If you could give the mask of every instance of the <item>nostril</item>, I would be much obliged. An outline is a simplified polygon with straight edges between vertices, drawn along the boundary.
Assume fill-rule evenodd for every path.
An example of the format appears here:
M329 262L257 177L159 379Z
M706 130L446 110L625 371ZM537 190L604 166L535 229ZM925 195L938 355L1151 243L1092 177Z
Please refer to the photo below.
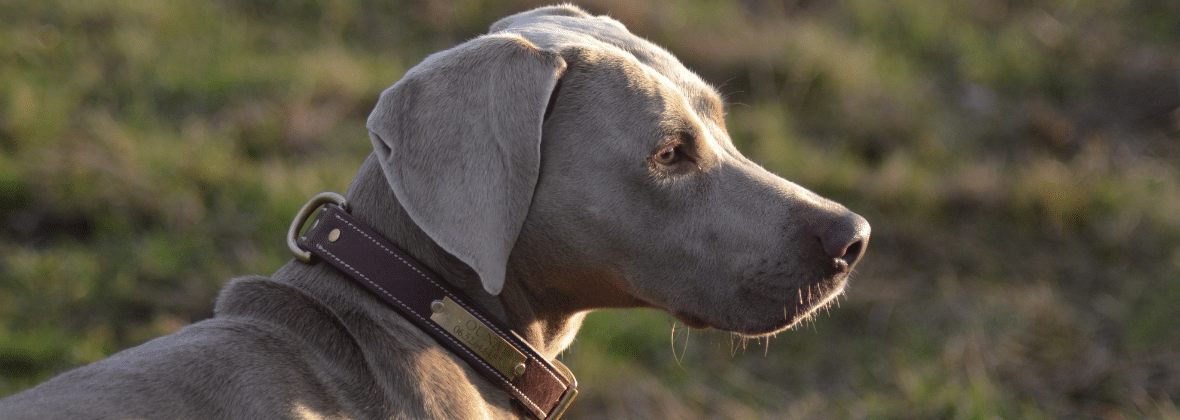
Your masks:
M835 260L838 266L845 270L849 269L859 261L865 252L870 233L870 228L868 222L860 216L853 213L848 213L843 216L831 221L818 237L825 252L829 257Z
M866 240L862 239L856 241L847 247L843 255L835 258L840 259L847 263L849 267L853 266L860 258L862 256Z

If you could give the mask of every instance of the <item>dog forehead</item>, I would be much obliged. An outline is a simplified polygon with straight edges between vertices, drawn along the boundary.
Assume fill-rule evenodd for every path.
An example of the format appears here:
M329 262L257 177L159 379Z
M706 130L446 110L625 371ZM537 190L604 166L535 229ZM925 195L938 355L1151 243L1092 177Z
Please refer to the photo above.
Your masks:
M688 69L670 53L661 47L632 33L620 22L605 16L592 16L572 6L556 6L539 8L504 18L491 26L491 34L515 34L545 50L560 51L572 48L588 48L603 53L613 54L632 62L649 74L675 88L690 102L690 107L718 121L723 119L723 105L715 89L696 74Z
M490 33L516 33L545 49L555 50L573 46L594 47L614 47L631 53L638 58L654 58L654 54L661 54L671 57L666 51L629 32L620 22L605 16L592 16L583 13L575 15L553 13L555 9L544 8L507 17L492 25Z

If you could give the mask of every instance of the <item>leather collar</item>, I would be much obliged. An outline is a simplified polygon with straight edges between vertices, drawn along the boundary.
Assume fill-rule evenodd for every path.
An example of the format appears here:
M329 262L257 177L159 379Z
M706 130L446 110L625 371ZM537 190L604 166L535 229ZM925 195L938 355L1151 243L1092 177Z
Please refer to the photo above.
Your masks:
M316 256L345 273L376 295L484 376L487 380L503 389L536 418L546 420L559 418L577 393L577 383L572 373L559 361L548 362L514 332L473 303L460 291L347 213L347 204L343 197L334 193L321 193L310 200L295 218L288 233L288 245L299 260L310 263ZM296 240L295 236L312 212L322 206L322 210L310 228Z

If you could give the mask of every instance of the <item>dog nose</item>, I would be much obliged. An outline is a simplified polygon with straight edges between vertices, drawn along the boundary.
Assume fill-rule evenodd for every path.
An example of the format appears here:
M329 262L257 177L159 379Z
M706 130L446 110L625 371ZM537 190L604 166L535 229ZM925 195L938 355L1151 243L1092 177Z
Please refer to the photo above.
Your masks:
M870 236L870 225L864 218L852 212L848 212L844 215L831 220L830 224L817 236L827 255L834 259L839 267L844 270L849 270L856 264L863 255Z

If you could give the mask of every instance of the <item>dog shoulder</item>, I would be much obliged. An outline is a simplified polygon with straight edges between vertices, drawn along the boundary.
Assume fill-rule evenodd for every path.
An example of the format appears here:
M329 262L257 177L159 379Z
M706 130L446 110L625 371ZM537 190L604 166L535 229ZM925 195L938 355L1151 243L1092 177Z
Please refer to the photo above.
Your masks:
M359 369L361 356L326 308L298 291L260 277L237 279L223 290L218 316L185 327L173 333L122 351L107 358L67 372L33 388L0 400L0 418L217 418L229 413L241 418L301 418L310 413L330 417L347 413L351 406L372 403L343 397L367 394L356 385L374 380L365 369Z
M267 329L234 321L212 319L185 327L173 334L155 339L88 365L74 369L33 388L0 401L0 418L216 418L218 412L229 409L244 414L253 411L264 418L269 413L288 411L294 408L276 406L275 402L281 400L323 402L314 385L319 382L308 371L296 345L258 331ZM330 401L318 408L333 410Z

